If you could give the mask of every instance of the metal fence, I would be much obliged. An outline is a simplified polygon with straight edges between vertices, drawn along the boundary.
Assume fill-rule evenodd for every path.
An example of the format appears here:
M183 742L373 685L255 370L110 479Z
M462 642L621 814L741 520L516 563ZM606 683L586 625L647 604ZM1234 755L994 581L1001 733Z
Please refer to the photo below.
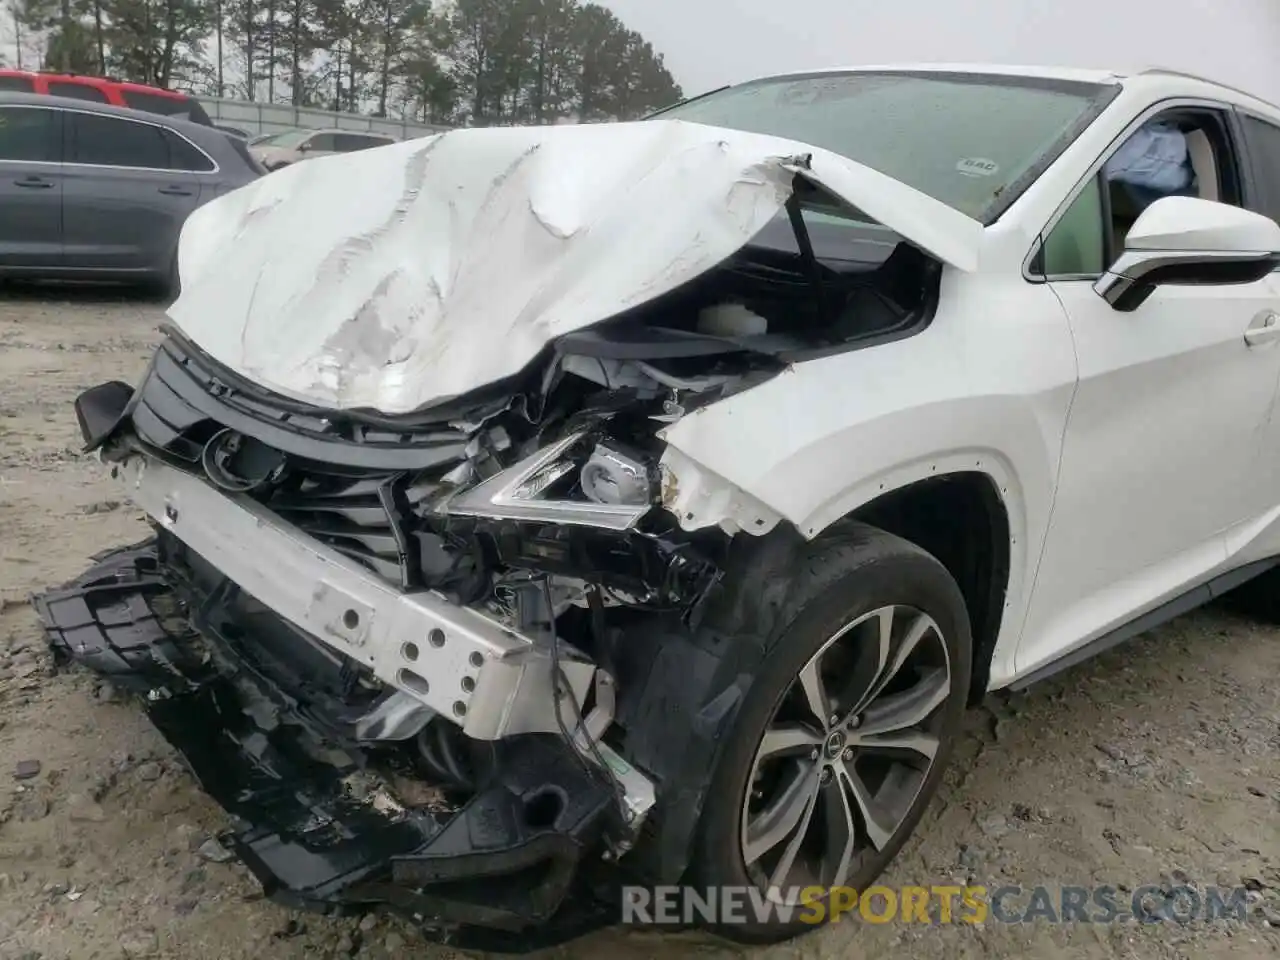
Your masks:
M211 97L199 97L200 101L215 124L239 129L251 135L276 133L295 128L320 129L336 128L348 130L388 134L402 140L425 136L444 131L449 127L315 109Z

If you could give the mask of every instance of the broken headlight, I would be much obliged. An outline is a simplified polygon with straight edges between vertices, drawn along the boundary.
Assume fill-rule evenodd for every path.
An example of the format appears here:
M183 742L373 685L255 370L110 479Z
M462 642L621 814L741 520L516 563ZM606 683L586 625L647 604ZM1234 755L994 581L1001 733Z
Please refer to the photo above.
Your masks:
M583 495L593 502L604 504L646 506L653 501L654 486L649 467L640 461L604 444L597 444L581 471L579 482Z
M656 487L651 466L605 443L590 443L587 431L580 431L544 448L476 486L447 500L440 509L451 515L579 525L616 530L630 530L654 503Z

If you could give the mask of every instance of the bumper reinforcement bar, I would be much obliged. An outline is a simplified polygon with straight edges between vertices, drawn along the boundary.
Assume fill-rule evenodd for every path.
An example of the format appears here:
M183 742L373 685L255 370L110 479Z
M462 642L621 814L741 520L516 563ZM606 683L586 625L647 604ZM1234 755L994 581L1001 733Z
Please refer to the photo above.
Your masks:
M76 659L143 697L150 719L180 754L205 791L231 815L233 826L221 839L260 881L268 897L293 907L342 913L382 906L408 916L435 939L469 948L518 952L549 946L617 921L617 900L598 876L603 833L617 809L612 785L590 771L558 735L523 735L486 745L491 771L465 801L426 800L412 791L422 783L405 780L377 749L332 741L298 703L291 710L243 655L255 638L248 632L235 644L212 632L197 631L194 611L209 600L172 578L163 548L152 541L98 555L93 566L73 582L33 599L57 659Z
M119 465L132 499L161 527L169 531L254 598L305 632L370 669L380 679L414 697L475 739L493 740L524 733L558 731L549 645L524 636L471 608L459 606L432 592L404 593L356 563L288 526L251 499L224 494L200 479L146 456L134 455ZM596 667L562 642L560 666L580 703L586 698Z

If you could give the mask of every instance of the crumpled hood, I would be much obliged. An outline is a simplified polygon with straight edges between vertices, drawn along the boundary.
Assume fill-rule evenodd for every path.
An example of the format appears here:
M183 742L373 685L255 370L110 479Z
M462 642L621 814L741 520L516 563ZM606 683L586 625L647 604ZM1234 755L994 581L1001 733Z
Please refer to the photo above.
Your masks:
M521 128L466 129L358 153L323 157L278 171L198 209L186 222L178 245L182 292L168 314L178 328L212 357L238 373L286 397L338 409L366 408L392 415L411 412L517 373L551 340L645 303L707 271L743 246L783 208L798 172L960 270L975 269L982 226L950 207L846 158L800 143L672 120L642 122Z

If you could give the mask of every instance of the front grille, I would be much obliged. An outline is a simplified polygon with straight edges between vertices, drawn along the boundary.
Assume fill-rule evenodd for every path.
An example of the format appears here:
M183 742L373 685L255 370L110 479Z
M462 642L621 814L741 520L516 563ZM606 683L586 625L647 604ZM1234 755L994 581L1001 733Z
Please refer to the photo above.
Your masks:
M414 471L448 467L463 457L469 436L445 424L433 423L375 426L339 412L316 409L243 385L233 373L194 353L173 337L161 344L130 412L137 435L151 445L188 460L198 460L204 443L221 427L234 430L290 455L341 469L391 471Z
M398 523L394 518L397 474L352 476L325 473L322 466L304 471L294 470L284 485L265 498L264 504L283 519L322 543L368 567L388 581L399 584L404 582L406 574Z
M410 509L433 488L420 482L423 475L439 475L456 465L464 455L469 436L444 422L373 424L341 413L310 408L251 387L174 336L160 347L130 410L133 433L146 446L161 451L170 462L203 475L228 492L252 496L290 524L338 552L357 561L391 583L407 587L418 577L417 543L406 538L403 525L411 519ZM228 457L219 477L209 473L215 447ZM243 464L236 463L234 451L241 442L252 456ZM407 477L415 477L415 486L409 489ZM247 474L238 474L237 466L245 466Z

